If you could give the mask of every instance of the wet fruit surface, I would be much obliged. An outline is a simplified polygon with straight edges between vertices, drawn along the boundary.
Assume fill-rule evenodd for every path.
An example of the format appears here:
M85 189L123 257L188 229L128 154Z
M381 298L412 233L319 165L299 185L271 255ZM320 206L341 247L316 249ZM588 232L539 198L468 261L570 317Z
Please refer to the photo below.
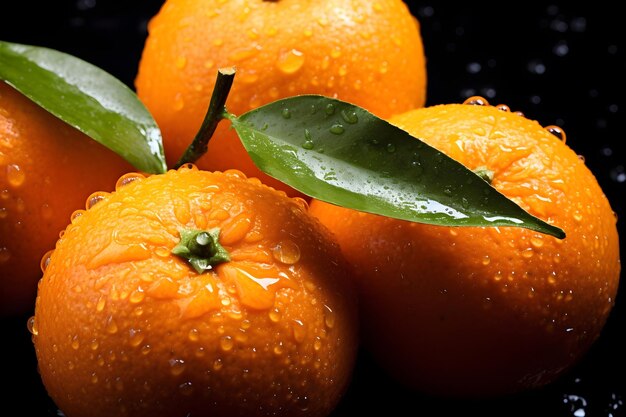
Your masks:
M515 10L515 19L503 18L511 15L510 4L491 5L469 4L446 8L442 2L425 2L411 8L420 20L429 69L428 104L460 102L473 95L482 95L492 103L506 102L513 110L524 109L526 115L546 125L559 125L567 132L567 143L585 159L585 163L596 176L618 216L620 236L626 233L622 222L626 217L626 156L620 144L625 126L622 114L626 106L623 78L626 46L622 40L620 14L613 10L559 2L539 6L527 5ZM332 416L347 416L364 411L392 415L408 409L413 414L426 413L450 416L469 414L483 416L626 416L626 355L626 344L621 337L626 320L621 288L615 306L601 337L579 364L555 383L540 390L491 401L443 401L409 391L395 383L363 353L359 358L350 389ZM120 1L99 2L82 0L46 4L34 15L27 4L16 5L15 13L2 13L0 31L2 39L57 47L80 56L107 69L132 86L144 37L146 20L158 10L161 1L126 4ZM3 409L21 408L24 415L57 416L57 410L43 389L36 367L26 317L13 320L2 320L1 327L3 331L2 356L24 365L7 380ZM33 400L26 402L16 401L25 393Z

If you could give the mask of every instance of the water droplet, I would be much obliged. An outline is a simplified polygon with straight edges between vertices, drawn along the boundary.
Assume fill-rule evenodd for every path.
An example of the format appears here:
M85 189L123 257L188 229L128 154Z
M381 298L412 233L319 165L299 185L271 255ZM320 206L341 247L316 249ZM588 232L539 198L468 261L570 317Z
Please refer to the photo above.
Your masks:
M77 350L80 348L80 344L79 340L78 335L74 335L70 344L73 350Z
M344 133L345 129L343 125L339 124L333 124L329 130L332 133L336 135L339 135Z
M98 381L98 377L95 372L91 374L90 380L92 384L96 384Z
M291 265L297 263L300 259L301 254L299 246L291 240L283 240L276 245L272 250L272 254L275 259L280 262L286 264Z
M334 114L336 109L335 105L332 103L328 103L325 108L325 113L330 116Z
M306 328L304 324L301 320L292 320L292 327L294 340L299 343L303 342L306 336Z
M147 355L151 352L152 348L151 345L148 344L141 347L140 351L143 355Z
M170 372L173 376L177 376L182 374L184 372L185 368L185 364L184 360L180 359L170 359L169 362L170 368Z
M387 143L386 150L390 153L394 153L396 149L395 145L391 143L389 143L388 145Z
M277 66L279 70L286 74L293 74L299 70L303 65L305 60L305 56L302 52L295 49L292 49L288 51L283 53L278 57Z
M35 316L31 316L27 321L27 328L30 333L34 336L38 336L38 329L37 325L36 318Z
M499 110L506 112L510 112L510 109L508 105L504 104L499 104L495 107Z
M489 104L487 100L484 97L480 96L471 96L464 101L463 104L471 105L488 106Z
M531 248L527 248L521 252L521 256L526 259L528 259L532 258L534 254L534 250Z
M356 112L351 110L343 109L341 112L341 116L346 123L352 124L356 124L358 121L358 116Z
M115 185L115 189L118 190L123 187L135 181L140 180L145 178L145 176L139 173L127 173L120 177L117 181Z
M179 392L184 396L188 396L192 395L194 389L193 388L192 382L187 381L179 385Z
M86 209L88 210L97 204L106 199L109 195L109 193L103 192L99 191L101 192L95 192L93 193L87 198L86 203Z
M143 335L141 330L139 329L132 329L132 327L129 331L129 342L132 348L133 347L137 347L142 343L144 339L144 335Z
M71 223L75 223L85 212L86 211L82 209L78 209L73 212L70 217L70 221Z
M309 130L307 129L304 130L305 141L302 146L304 149L311 150L314 148L314 144Z
M283 343L281 342L279 342L274 348L273 350L274 354L279 355L281 355L283 352Z
M117 323L116 322L111 315L108 319L107 321L106 328L107 333L112 334L113 334L117 333L118 329Z
M550 125L545 127L545 128L548 132L552 134L565 143L566 141L566 136L565 132L561 127L554 125Z
M50 263L51 257L54 251L55 250L50 250L45 253L40 262L40 267L42 272L45 272L46 269Z
M285 119L290 119L291 117L291 112L288 108L284 108L281 113L282 117Z
M231 336L223 336L220 340L220 346L223 351L231 351L234 346L234 342Z
M275 308L271 310L270 310L268 314L271 321L275 323L277 322L281 319L281 315L280 311L276 308Z
M313 346L315 351L319 351L320 350L322 346L322 342L320 338L318 337L316 337Z
M195 342L199 340L199 332L196 328L192 328L189 332L188 335L188 339L193 342Z
M0 247L0 264L3 263L8 262L11 257L11 252L5 247Z
M133 304L137 304L143 301L145 297L145 293L144 293L143 289L139 288L138 289L133 291L130 295L129 297L129 301Z
M543 238L542 238L538 236L534 236L530 238L530 240L531 244L536 248L541 248L544 244Z
M489 265L491 261L489 256L487 255L485 255L482 260L481 263L485 266Z
M15 188L19 187L24 183L26 178L25 173L17 164L10 164L6 166L6 176L8 184Z
M324 310L325 323L328 328L331 329L335 326L336 319L336 315L335 313L328 305L324 305Z
M222 359L218 358L219 359L214 360L213 364L213 368L215 371L219 371L223 367L223 363Z

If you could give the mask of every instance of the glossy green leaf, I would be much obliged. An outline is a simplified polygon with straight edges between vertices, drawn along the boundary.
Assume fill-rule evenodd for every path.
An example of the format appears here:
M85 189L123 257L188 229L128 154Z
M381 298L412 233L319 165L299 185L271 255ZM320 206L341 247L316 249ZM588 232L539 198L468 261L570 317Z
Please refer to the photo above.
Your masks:
M0 78L42 107L59 118L120 155L137 169L149 173L163 173L166 169L161 134L152 116L138 99L135 93L119 80L101 69L76 57L54 50L46 48L0 41Z
M510 226L523 227L563 238L563 231L529 214L474 173L459 163L401 129L352 104L321 96L305 95L277 101L244 114L238 117L228 116L252 159L261 170L309 196L331 203L363 211L411 221L447 226Z

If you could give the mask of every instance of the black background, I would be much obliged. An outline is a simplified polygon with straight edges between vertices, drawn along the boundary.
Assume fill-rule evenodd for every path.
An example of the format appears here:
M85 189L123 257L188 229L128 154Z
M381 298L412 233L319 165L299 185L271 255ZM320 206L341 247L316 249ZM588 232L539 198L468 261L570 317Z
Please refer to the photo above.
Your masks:
M469 3L458 5L406 1L414 15L420 20L428 68L428 105L459 102L472 95L483 95L492 104L504 103L545 125L557 124L565 130L568 144L583 157L603 188L617 215L620 235L625 237L626 195L625 110L626 49L623 23L618 12L595 3L581 2L577 7L563 1L539 5L505 2L489 5ZM622 341L626 320L625 291L621 286L615 307L601 337L579 364L553 384L540 390L489 401L455 401L430 398L405 390L389 379L362 353L355 370L352 385L333 416L346 416L365 411L369 414L387 415L570 416L626 416L626 343ZM75 0L56 0L42 3L21 2L10 7L4 2L0 11L0 40L51 47L78 56L110 72L132 88L149 18L157 12L163 1ZM58 410L46 395L36 370L36 362L24 316L0 320L0 359L3 363L0 415L55 416Z

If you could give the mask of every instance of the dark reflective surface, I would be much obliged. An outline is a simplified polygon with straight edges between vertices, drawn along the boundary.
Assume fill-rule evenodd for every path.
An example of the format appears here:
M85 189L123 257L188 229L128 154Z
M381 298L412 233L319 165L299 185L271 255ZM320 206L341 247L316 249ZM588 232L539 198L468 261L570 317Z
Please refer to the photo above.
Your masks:
M428 63L428 104L459 102L472 95L482 95L492 104L503 103L544 125L558 125L566 131L568 144L585 159L587 165L595 174L620 219L618 225L621 236L625 236L626 202L625 101L626 47L622 20L617 10L594 8L584 1L579 8L568 3L536 6L510 2L489 6L467 3L461 6L431 2L409 2L413 13L420 19ZM349 416L362 411L380 415L576 416L626 416L626 344L621 338L626 321L624 293L621 289L614 309L602 336L579 364L555 383L543 389L497 400L472 402L435 399L405 390L384 375L363 352L359 360L350 389L333 416ZM51 47L73 54L105 69L131 86L145 37L147 20L160 8L161 1L61 0L38 4L25 2L9 7L5 1L0 10L0 39ZM4 364L1 415L56 416L58 411L47 396L37 373L34 353L26 325L27 316L0 320L1 335L0 354Z

